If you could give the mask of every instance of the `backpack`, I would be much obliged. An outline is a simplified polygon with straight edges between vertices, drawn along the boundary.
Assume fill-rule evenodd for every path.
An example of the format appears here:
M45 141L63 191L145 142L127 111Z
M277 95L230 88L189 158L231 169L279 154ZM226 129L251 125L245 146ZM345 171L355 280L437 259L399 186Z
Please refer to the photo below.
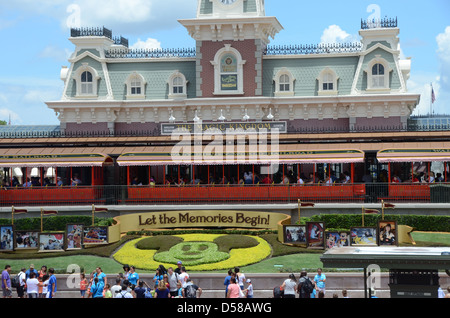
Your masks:
M147 298L153 298L151 291L148 287L144 293L144 297Z
M193 285L188 285L185 289L185 297L188 298L196 298L197 291Z
M274 298L278 299L283 297L284 293L284 291L279 287L281 286L278 286L274 288L273 295L274 293Z
M302 290L302 292L306 293L308 295L312 293L314 289L314 287L309 277L305 277L305 281L303 283L301 288Z
M20 279L21 273L17 274L11 281L11 287L16 288L20 287Z

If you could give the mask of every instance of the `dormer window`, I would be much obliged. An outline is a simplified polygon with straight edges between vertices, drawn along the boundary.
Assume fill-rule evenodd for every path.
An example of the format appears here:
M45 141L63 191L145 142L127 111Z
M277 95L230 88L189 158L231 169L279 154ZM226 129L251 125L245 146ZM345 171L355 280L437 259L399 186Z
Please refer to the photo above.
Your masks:
M339 78L334 70L330 68L325 68L319 75L317 79L319 83L318 88L318 94L319 96L324 95L337 95L338 93L338 80Z
M370 61L365 71L367 74L367 91L384 92L390 90L390 73L392 70L390 67L388 62L379 55L376 55L376 57Z
M88 65L88 63L84 63L74 72L74 78L76 85L76 98L89 99L98 98L98 82L100 78L96 70Z
M125 84L127 87L127 99L145 99L145 87L146 83L144 77L136 72L133 72L128 78Z
M187 84L188 82L183 74L178 71L175 71L170 77L168 81L169 89L169 94L168 98L171 99L183 99L187 98Z
M278 71L274 78L275 86L275 96L277 97L281 97L294 96L294 83L295 79L291 73L287 68L283 68L279 71Z

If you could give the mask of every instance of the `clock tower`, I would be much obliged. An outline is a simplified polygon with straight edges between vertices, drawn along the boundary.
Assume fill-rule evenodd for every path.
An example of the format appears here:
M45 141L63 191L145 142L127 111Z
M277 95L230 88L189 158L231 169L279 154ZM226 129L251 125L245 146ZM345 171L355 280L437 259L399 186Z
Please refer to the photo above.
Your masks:
M196 75L197 83L196 92L198 98L227 97L247 97L262 96L262 63L263 53L272 38L283 29L281 25L275 17L265 17L264 0L198 0L197 19L178 20L196 41L197 56Z

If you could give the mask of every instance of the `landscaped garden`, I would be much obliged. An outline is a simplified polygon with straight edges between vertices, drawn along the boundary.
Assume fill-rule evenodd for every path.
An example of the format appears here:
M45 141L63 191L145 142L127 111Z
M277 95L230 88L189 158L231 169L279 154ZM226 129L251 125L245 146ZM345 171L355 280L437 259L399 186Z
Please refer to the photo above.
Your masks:
M2 263L11 265L14 270L34 264L36 268L45 265L55 268L58 273L66 273L69 264L76 264L88 273L99 266L107 273L118 273L122 271L122 264L134 265L140 273L152 273L161 264L166 267L173 266L180 260L189 272L224 272L239 265L247 273L270 273L282 271L297 272L303 269L312 270L323 266L319 259L324 250L313 250L302 247L285 245L278 242L276 231L228 230L190 230L185 229L170 231L136 232L128 233L115 243L72 251L48 253L41 253L31 250L0 253ZM450 246L450 217L386 216L386 218L398 220L399 224L407 224L417 229L412 234L417 246ZM360 217L353 215L323 215L301 221L324 221L328 228L343 230L359 224ZM45 231L63 231L67 223L84 223L90 225L91 217L51 217L46 223ZM38 219L17 220L16 229L27 230L35 228ZM380 216L367 216L366 224L375 224ZM97 224L108 225L113 223L112 219L99 219L95 220ZM0 220L0 224L8 224L8 220Z

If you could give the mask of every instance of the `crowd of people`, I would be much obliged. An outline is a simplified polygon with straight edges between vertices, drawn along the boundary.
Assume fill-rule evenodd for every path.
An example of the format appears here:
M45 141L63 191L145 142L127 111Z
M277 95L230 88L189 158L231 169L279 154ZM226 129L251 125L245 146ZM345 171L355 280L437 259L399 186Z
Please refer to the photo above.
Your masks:
M64 180L61 176L56 177L56 183L53 178L45 177L41 179L40 177L27 177L21 182L17 176L13 176L10 181L7 177L0 181L1 188L21 188L44 187L62 187L68 185L73 187L82 185L82 182L78 174L74 174L70 181L66 182Z

